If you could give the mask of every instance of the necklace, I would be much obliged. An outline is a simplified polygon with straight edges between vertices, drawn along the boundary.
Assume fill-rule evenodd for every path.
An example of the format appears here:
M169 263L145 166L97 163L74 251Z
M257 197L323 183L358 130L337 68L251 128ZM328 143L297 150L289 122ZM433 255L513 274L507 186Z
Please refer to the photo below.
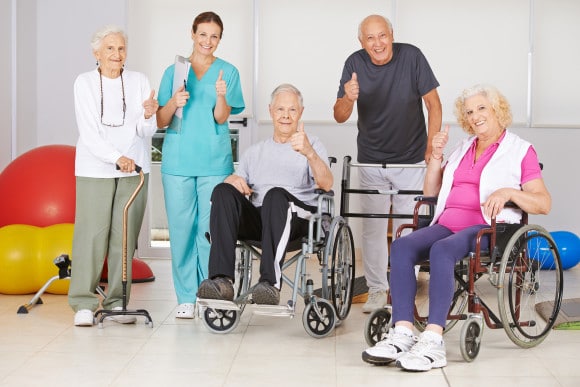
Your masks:
M125 95L123 75L123 71L122 69L120 75L122 91L123 114L122 123L120 124L112 124L104 123L103 120L104 103L103 94L103 85L101 69L98 68L100 83L100 95L101 99L100 103L101 107L101 112L100 116L101 124L106 126L113 127L119 127L123 126L125 121L126 107Z

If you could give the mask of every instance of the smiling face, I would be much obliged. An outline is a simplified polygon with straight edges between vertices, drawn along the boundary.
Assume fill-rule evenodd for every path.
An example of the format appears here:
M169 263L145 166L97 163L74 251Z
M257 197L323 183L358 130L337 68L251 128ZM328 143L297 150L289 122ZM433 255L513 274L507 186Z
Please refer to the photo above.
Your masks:
M192 34L192 39L194 43L194 47L193 49L196 53L209 56L213 54L217 48L221 39L221 35L222 31L221 27L217 24L213 22L207 23L201 23L197 25L195 30Z
M119 75L124 65L126 58L126 43L122 34L112 33L103 38L98 49L93 52L96 59L97 59L101 73L105 76L113 78Z
M291 135L295 133L303 111L303 106L301 106L299 97L296 94L289 91L283 91L276 95L269 107L270 114L274 125L274 139L280 142L285 142Z
M471 128L478 137L487 137L492 138L499 135L503 130L495 112L490 102L486 96L479 94L466 99L464 103L464 115Z
M372 62L376 65L383 65L387 63L392 59L393 53L393 34L389 26L383 18L376 16L371 16L363 21L361 25L359 39L363 48L369 55Z

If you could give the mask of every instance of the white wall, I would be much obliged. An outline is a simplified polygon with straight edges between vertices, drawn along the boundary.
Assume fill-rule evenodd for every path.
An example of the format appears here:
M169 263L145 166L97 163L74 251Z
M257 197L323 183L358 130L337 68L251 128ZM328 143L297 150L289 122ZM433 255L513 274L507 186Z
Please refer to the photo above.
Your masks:
M34 61L36 66L37 82L36 89L38 130L36 137L38 144L59 143L75 144L77 136L76 122L74 115L73 84L77 74L95 69L96 64L90 45L90 41L94 32L105 24L115 24L125 27L125 2L116 0L87 1L55 0L44 1L39 0L36 7L37 49Z
M11 144L12 138L11 134L13 101L12 100L12 35L12 31L13 25L12 20L12 7L13 5L11 1L2 1L0 4L0 36L5 37L0 39L0 52L5 54L0 56L0 86L0 117L0 167L9 163L11 159Z
M259 98L255 120L262 121L254 129L254 140L262 139L272 131L265 114L265 104L273 83L284 80L299 83L304 92L306 130L321 137L332 154L339 158L339 166L334 168L336 178L335 191L340 192L339 182L343 155L355 155L356 128L352 122L341 125L333 123L330 109L336 95L342 62L348 51L356 48L356 30L362 11L351 11L359 5L366 11L385 14L393 19L396 39L418 44L426 54L440 80L446 120L452 121L450 101L459 93L459 89L480 80L493 81L513 102L519 122L512 130L534 143L545 166L544 177L554 199L552 214L537 220L551 230L569 230L580 235L580 208L569 199L580 196L574 159L580 139L580 122L575 121L576 114L580 116L577 99L569 95L580 88L580 73L567 67L579 61L578 52L569 46L580 31L573 20L579 8L575 0L516 0L508 2L491 0L484 3L473 1L384 0L353 2L349 0L332 1L230 0L231 5L252 3L257 9L259 31L254 37L255 23L239 23L229 20L225 27L228 34L239 34L259 40L250 45L259 52L260 63L253 62L255 52L236 51L233 47L220 46L220 55L229 59L230 53L241 56L239 67L251 56L251 68L243 73L252 80L244 80ZM98 26L108 23L116 23L129 28L129 66L147 68L143 58L154 56L163 49L163 42L140 33L132 33L133 21L144 20L157 30L170 25L183 16L170 13L172 1L183 4L183 0L166 0L168 13L148 15L142 7L139 15L133 7L158 2L131 0L17 0L17 7L17 151L13 158L34 147L54 143L75 144L77 136L72 101L72 83L77 74L95 68L89 45L90 36ZM13 118L10 113L10 94L3 87L0 91L1 103L0 169L6 165L6 152L10 152L7 123ZM528 42L530 20L535 21L538 51L544 56L532 68L536 77L531 87L523 77L527 72ZM0 49L7 53L12 36L8 28L11 3L4 1L0 4ZM529 102L538 110L538 127L527 127ZM5 56L0 59L0 78L5 86L10 62ZM549 86L548 92L535 94L533 101L529 101L529 92ZM565 121L555 122L561 110L566 113ZM325 74L319 75L311 69L321 65ZM530 16L524 12L534 4L536 12ZM179 38L187 38L190 20ZM253 18L253 13L244 8L244 18ZM157 80L161 76L156 69L149 77ZM454 127L454 138L463 135ZM283 23L285 12L292 22ZM285 49L274 50L277 42ZM517 59L511 59L513 52L519 52ZM192 19L194 8L186 17Z

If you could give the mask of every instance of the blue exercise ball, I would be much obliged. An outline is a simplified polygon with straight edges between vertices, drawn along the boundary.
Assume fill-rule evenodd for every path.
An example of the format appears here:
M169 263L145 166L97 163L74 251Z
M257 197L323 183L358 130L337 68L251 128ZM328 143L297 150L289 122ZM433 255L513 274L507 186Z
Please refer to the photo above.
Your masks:
M577 265L580 261L580 237L573 233L568 231L554 231L550 233L557 247L560 257L562 269L567 270ZM528 246L531 257L538 256L542 257L541 269L554 269L554 257L549 251L548 245L545 239L539 240L539 244L537 239L533 239ZM537 249L541 250L538 253Z

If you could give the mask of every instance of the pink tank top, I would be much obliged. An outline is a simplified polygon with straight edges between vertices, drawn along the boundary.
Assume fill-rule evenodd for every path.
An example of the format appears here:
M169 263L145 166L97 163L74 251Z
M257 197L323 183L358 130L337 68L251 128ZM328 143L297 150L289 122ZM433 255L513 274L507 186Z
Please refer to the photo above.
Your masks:
M446 206L437 223L449 228L452 232L457 232L465 228L478 224L486 224L481 211L481 200L479 196L480 189L479 188L481 173L497 149L500 143L505 136L505 131L498 141L487 148L481 156L474 163L477 139L466 153L455 171L452 187L446 202ZM541 178L541 171L536 153L532 146L530 147L521 163L522 172L521 185L536 178Z

